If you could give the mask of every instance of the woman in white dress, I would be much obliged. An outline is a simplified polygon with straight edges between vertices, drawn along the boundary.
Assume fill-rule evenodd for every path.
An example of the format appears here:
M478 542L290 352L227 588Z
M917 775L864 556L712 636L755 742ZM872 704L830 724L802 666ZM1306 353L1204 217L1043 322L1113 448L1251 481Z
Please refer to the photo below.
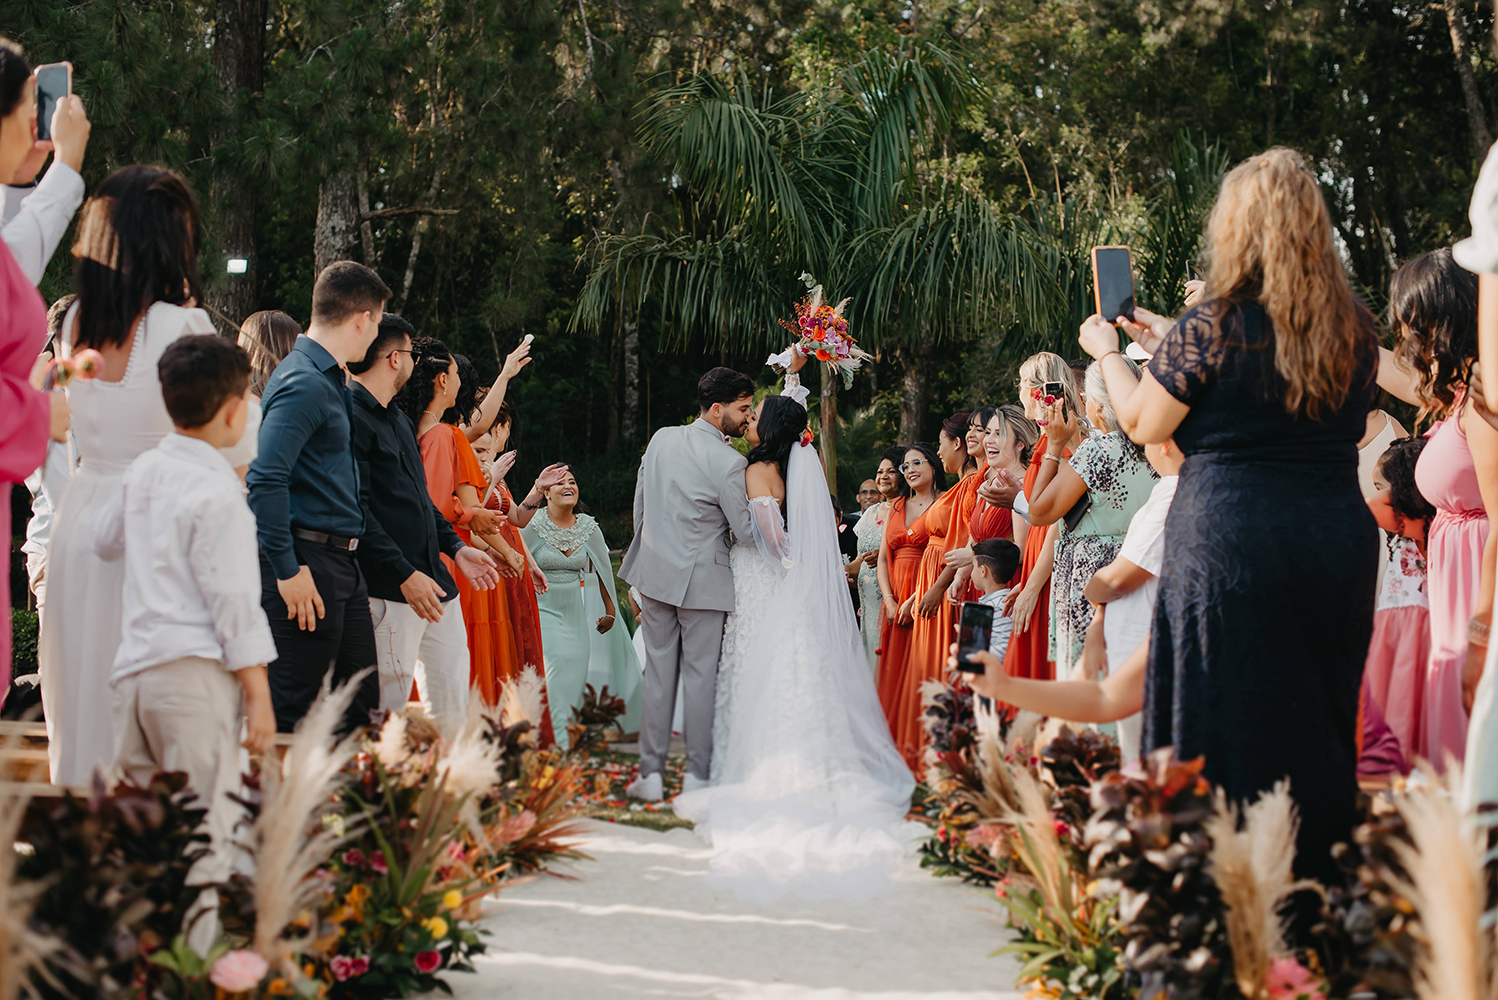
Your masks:
M106 179L83 210L73 254L78 299L64 319L60 351L65 356L89 347L102 353L105 362L100 377L68 386L76 469L64 493L52 529L48 561L49 606L39 641L39 669L53 783L87 787L96 768L108 770L114 757L109 676L120 638L124 562L103 562L92 550L93 523L97 513L119 495L122 474L136 456L154 447L174 428L162 402L156 365L166 346L183 335L215 332L206 312L192 307L200 295L197 270L200 218L194 197L182 178L163 168L136 165L118 170Z
M726 621L718 679L711 786L676 798L677 813L695 821L713 845L712 876L745 896L766 901L780 895L862 897L885 889L906 851L910 830L903 824L915 782L891 740L846 588L825 474L806 433L805 392L790 375L786 395L764 399L757 407L745 437L752 446L745 480L755 527L753 539L738 539L731 553L737 609Z

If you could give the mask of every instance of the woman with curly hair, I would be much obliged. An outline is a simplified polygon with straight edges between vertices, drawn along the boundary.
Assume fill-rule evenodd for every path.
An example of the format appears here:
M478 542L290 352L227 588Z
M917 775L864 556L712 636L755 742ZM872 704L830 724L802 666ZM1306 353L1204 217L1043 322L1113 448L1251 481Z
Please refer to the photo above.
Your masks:
M1494 592L1495 536L1490 534L1486 500L1498 507L1498 433L1471 406L1465 389L1477 354L1477 278L1454 262L1450 249L1444 248L1418 256L1396 271L1390 290L1389 320L1401 339L1396 353L1383 352L1379 372L1380 387L1438 417L1415 469L1416 485L1437 511L1428 526L1426 547L1431 646L1426 674L1423 731L1415 751L1441 770L1449 754L1461 762L1465 753L1468 712L1484 660Z

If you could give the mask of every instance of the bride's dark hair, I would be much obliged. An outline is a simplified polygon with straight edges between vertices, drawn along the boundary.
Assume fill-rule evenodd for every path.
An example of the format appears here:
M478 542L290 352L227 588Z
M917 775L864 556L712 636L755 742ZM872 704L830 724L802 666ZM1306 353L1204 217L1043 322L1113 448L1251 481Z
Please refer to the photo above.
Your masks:
M789 397L774 395L765 397L756 428L760 441L748 454L747 461L750 465L759 462L773 462L778 466L782 479L786 479L788 463L791 452L808 426L808 418L806 409Z

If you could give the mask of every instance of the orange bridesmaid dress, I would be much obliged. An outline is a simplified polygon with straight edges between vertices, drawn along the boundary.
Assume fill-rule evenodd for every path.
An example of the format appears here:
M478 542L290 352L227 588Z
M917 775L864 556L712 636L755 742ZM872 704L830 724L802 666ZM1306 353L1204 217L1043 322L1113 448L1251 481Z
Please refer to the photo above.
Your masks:
M1055 664L1049 657L1049 606L1050 582L1041 593L1024 632L1012 634L1004 665L1006 674L1014 677L1055 680ZM1044 551L1048 528L1032 526L1028 532L1016 588L1025 585ZM1027 497L1032 494L1047 447L1047 438L1041 435L1024 479L1024 492ZM1070 458L1069 448L1063 457Z
M976 496L976 487L975 496L976 502L970 523L969 544L975 544L980 541L996 538L1012 540L1014 534L1013 515L1012 510L994 506ZM965 600L977 601L982 593L970 582ZM1011 588L1018 585L1021 573L1017 567L1015 576L1004 585Z
M530 575L531 563L527 555L526 569L517 577L501 577L500 590L505 613L503 617L509 624L517 655L513 661L497 660L495 676L475 678L488 703L496 703L503 682L515 676L525 667L533 666L539 671L544 671L544 663L538 604L534 585ZM491 510L508 515L515 505L513 497L502 479L497 485L488 505ZM506 520L500 532L512 548L526 556L520 530Z
M886 520L884 540L890 551L889 577L893 599L901 605L915 591L916 581L927 542L927 510L911 524L906 523L906 498L894 500ZM912 626L897 624L891 617L882 619L879 653L878 694L895 742L899 745L897 712L907 666L912 632Z
M897 709L900 729L895 731L895 742L913 771L919 776L924 732L921 722L923 713L922 688L927 681L944 677L954 630L954 606L943 593L937 612L930 618L916 617L912 628L907 663ZM977 474L971 474L936 499L926 513L928 536L914 588L918 600L935 585L944 571L947 552L965 545L969 536L968 526L976 499Z
M509 584L521 582L530 587L528 567L517 580L501 576L501 587L490 590L475 590L446 555L441 556L457 583L470 654L470 684L478 688L486 704L497 704L503 681L518 675L529 662L543 670L540 654L539 616L533 590L529 600L530 621L534 624L534 659L526 659L529 652L522 643L523 630L511 626L514 619L525 620L523 598L519 616L512 612ZM482 497L489 484L465 434L456 426L438 423L419 439L430 494L437 507L465 543L471 543L470 514L454 496L457 485L472 485ZM553 742L549 711L544 711L544 689L540 742L544 746ZM521 551L517 531L508 525L504 536L517 551Z

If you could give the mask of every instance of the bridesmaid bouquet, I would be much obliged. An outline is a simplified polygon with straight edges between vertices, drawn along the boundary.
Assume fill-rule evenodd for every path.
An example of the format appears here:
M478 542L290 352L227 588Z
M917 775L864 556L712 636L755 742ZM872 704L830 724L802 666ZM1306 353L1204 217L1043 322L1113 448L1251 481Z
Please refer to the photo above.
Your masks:
M79 351L67 358L58 358L51 361L48 368L46 388L65 387L75 380L93 380L103 373L104 359L100 352L92 348Z
M829 373L841 374L845 388L851 386L853 375L871 355L858 347L857 342L848 332L849 326L842 313L850 300L846 298L833 307L824 302L822 286L808 273L803 272L801 279L810 289L808 296L796 304L796 320L780 320L781 324L798 339L787 350L768 359L766 364L788 368L794 352L826 364Z

